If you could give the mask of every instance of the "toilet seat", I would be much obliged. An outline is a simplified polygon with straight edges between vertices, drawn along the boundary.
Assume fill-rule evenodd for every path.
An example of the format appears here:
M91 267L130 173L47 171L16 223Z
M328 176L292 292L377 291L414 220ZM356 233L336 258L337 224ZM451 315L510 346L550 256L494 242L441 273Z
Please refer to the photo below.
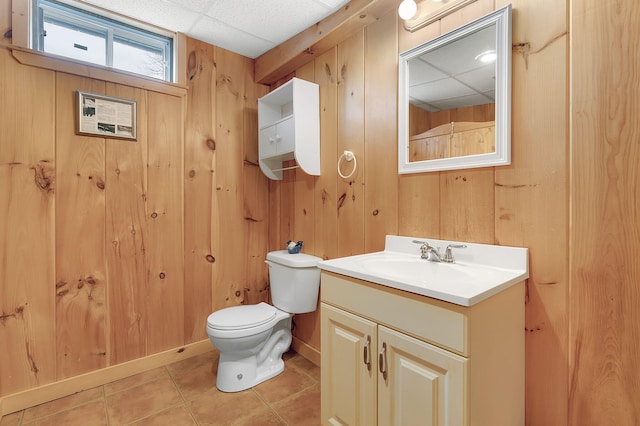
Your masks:
M243 305L225 308L209 315L207 322L211 327L221 330L236 330L256 327L272 320L276 314L276 308L263 302L255 305Z
M245 335L249 335L256 334L269 329L277 322L289 316L289 314L278 309L266 303L262 302L255 305L243 305L225 308L210 314L207 320L207 330L210 335L216 336L222 338L236 338Z

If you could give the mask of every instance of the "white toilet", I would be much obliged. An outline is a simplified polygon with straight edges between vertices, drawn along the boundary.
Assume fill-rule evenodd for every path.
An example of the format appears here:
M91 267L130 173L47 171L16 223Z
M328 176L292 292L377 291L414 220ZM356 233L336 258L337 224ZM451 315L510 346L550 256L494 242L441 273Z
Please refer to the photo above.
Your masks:
M293 314L316 311L320 280L320 270L317 265L321 258L302 253L290 254L285 250L267 253L266 262L269 266L270 289L273 306L263 302L255 305L243 305L221 309L208 316L207 323L207 333L214 346L220 351L216 387L222 392L237 392L250 388L281 373L284 369L282 354L288 350L291 342L291 318Z

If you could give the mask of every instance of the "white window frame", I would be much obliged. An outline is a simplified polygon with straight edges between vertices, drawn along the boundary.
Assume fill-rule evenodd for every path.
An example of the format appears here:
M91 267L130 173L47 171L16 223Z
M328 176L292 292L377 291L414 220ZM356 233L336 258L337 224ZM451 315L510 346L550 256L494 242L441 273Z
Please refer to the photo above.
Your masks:
M178 42L176 33L154 27L107 11L69 0L43 0L52 3L57 3L62 9L66 6L88 15L89 19L70 13L62 12L60 8L43 5L49 15L82 29L94 30L98 33L106 34L107 41L106 54L106 66L118 71L132 72L125 69L113 68L113 45L114 39L129 40L140 45L163 50L168 59L165 65L164 81L171 82L177 82L177 46ZM41 22L36 21L41 18L38 9L38 0L31 0L30 17L29 45L32 49L42 51L41 39L39 33ZM161 38L169 39L169 46L158 40ZM70 56L69 60L83 62ZM149 77L143 74L137 74L144 77ZM121 37L124 33L127 37Z

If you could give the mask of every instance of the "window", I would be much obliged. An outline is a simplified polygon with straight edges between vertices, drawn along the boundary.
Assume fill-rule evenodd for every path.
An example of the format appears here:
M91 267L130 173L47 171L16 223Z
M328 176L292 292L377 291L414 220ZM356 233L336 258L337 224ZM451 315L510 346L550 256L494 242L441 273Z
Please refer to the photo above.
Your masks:
M158 34L87 11L76 8L54 0L34 0L32 47L37 50L95 64L114 68L168 81L172 81L172 69L173 37Z

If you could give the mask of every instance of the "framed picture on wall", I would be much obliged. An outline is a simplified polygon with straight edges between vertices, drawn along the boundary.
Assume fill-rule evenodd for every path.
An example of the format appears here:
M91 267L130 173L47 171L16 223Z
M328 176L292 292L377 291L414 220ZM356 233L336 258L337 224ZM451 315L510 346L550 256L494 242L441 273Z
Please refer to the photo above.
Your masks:
M119 138L123 139L136 140L137 120L137 105L136 101L118 98L77 90L77 117L76 130L77 134L93 136L98 136L104 138Z

